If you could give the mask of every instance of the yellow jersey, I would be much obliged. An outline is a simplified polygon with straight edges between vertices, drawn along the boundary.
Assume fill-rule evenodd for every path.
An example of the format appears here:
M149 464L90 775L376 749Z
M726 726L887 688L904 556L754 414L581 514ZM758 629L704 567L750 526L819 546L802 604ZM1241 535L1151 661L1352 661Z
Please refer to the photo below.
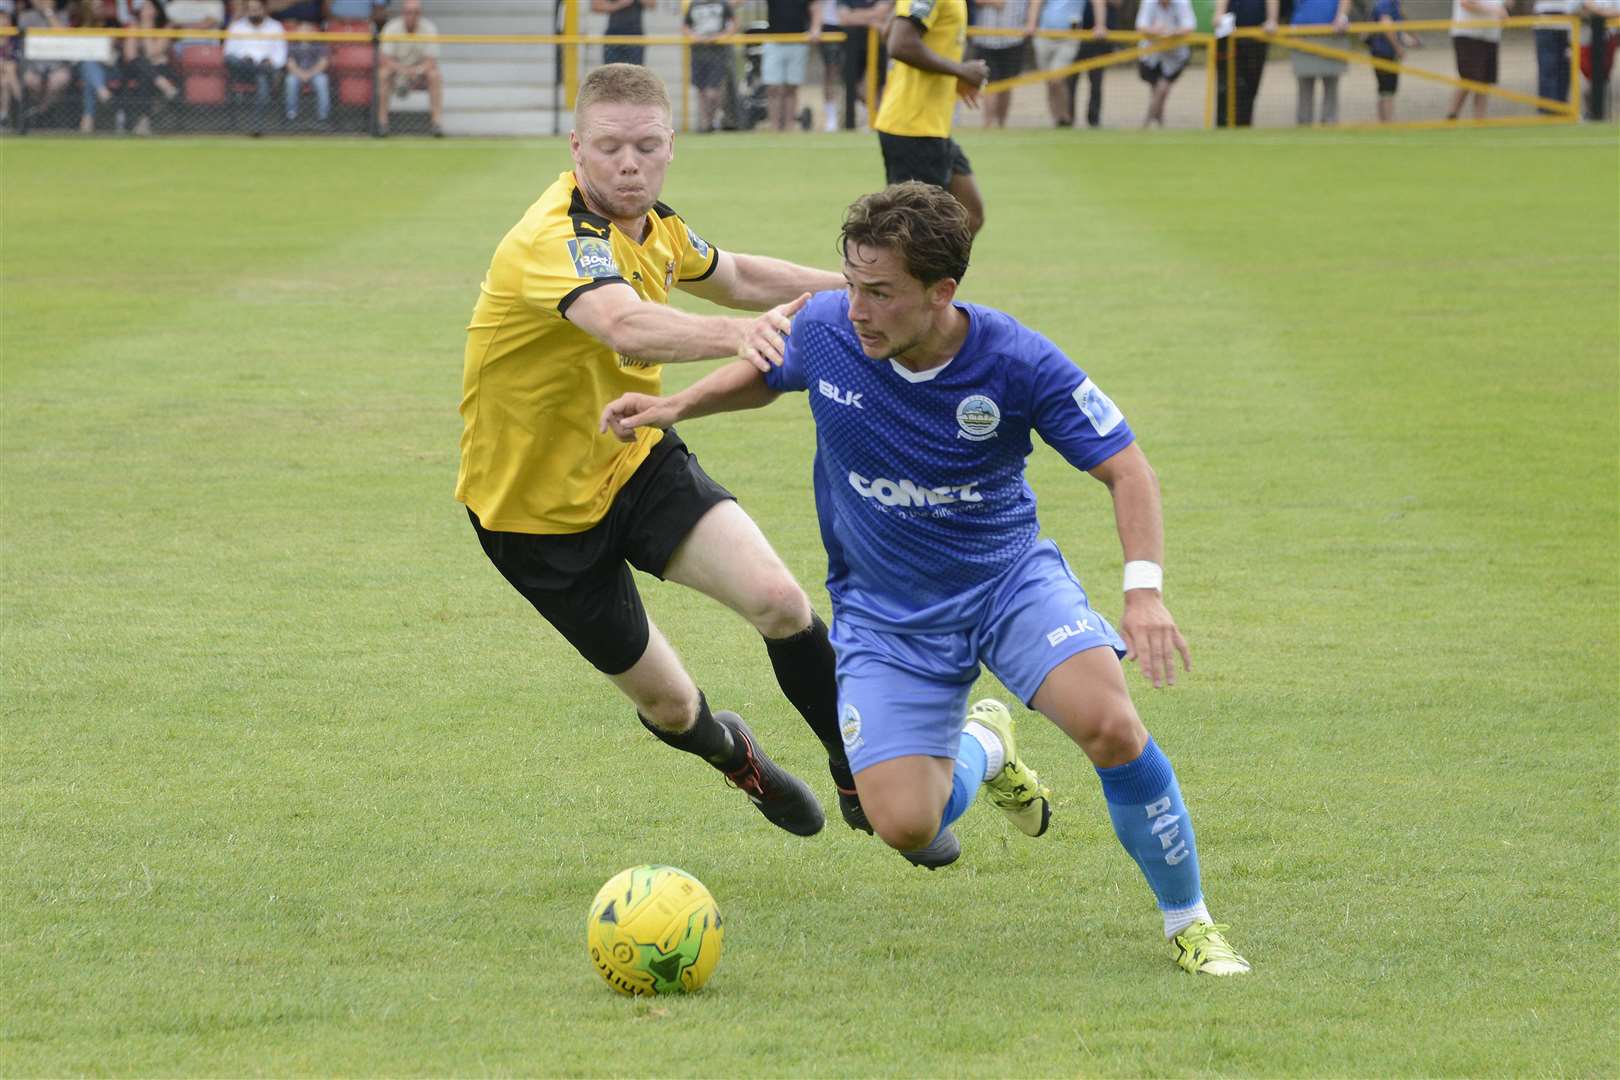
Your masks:
M564 318L569 305L588 290L612 283L630 284L644 301L665 303L675 282L700 281L714 272L719 252L687 227L678 214L660 202L648 213L645 239L638 242L587 208L572 171L562 173L506 235L494 254L469 326L464 358L461 453L455 497L472 509L487 530L538 534L565 534L585 531L604 517L614 498L663 435L657 429L641 429L629 445L597 430L603 407L626 392L661 393L661 365L621 355Z
M874 129L893 135L946 138L950 136L957 95L957 80L954 76L931 72L894 60L891 64ZM952 61L961 61L964 51L968 21L965 0L895 0L894 18L908 18L922 29L922 43L934 52Z

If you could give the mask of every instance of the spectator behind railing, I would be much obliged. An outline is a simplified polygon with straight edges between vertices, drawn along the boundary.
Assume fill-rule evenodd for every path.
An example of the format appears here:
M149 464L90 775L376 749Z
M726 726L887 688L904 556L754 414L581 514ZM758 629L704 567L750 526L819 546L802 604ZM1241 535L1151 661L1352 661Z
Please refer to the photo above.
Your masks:
M173 104L180 96L179 81L169 62L171 42L165 38L125 38L122 43L125 91L130 103L130 112L134 116L133 133L138 136L150 135L152 128L152 116L161 103L165 106ZM137 1L133 18L134 24L141 29L160 29L166 26L166 11L156 0Z
M974 55L986 62L993 82L1015 77L1023 71L1029 33L1033 31L1038 12L1032 10L1025 0L980 0L972 17L972 25L977 28L1003 32L972 37L970 43ZM1005 128L1012 96L1010 91L998 91L984 95L982 103L983 126Z
M654 5L655 0L591 0L591 12L598 14L605 14L609 16L603 34L611 36L639 36L644 34L643 10ZM603 50L603 64L620 62L641 65L644 61L644 47L640 45L604 45Z
M24 60L21 69L21 81L28 100L33 103L26 111L26 118L31 120L48 112L73 79L70 65L62 61ZM17 26L25 30L41 28L64 27L66 23L49 0L21 0L22 7L17 19Z
M1291 58L1297 85L1296 123L1303 126L1312 124L1315 114L1315 82L1320 79L1322 86L1320 120L1323 125L1337 124L1339 109L1338 101L1339 81L1347 66L1343 60L1318 55L1295 49ZM1297 0L1291 22L1295 26L1312 26L1329 25L1342 32L1348 23L1349 0ZM1347 49L1348 43L1342 33L1334 36L1307 36L1302 39L1307 43L1343 50Z
M17 37L13 36L0 37L0 127L9 124L12 119L12 110L15 104L20 108L22 93L18 65ZM13 12L9 9L0 10L0 28L11 28L14 24Z
M1164 112L1169 92L1190 61L1191 47L1181 46L1143 56L1138 63L1139 76L1151 86L1149 105L1141 127L1146 128L1155 122L1164 127ZM1142 0L1134 28L1145 37L1141 43L1144 48L1160 40L1190 33L1197 29L1196 18L1189 0Z
M290 28L298 24L312 24L307 29L318 30L327 18L327 0L269 0L267 9L270 16Z
M805 81L809 54L809 44L785 42L764 42L761 48L761 73L767 96L767 114L773 131L787 131L796 121L808 127L798 116L798 91ZM771 34L808 34L812 42L820 42L820 24L819 9L821 4L832 0L767 0L767 31Z
M1450 31L1458 75L1462 79L1492 85L1498 81L1498 59L1502 29L1499 25L1454 26ZM1498 0L1453 0L1451 18L1453 22L1495 20L1507 18L1510 14L1508 5ZM1447 116L1449 120L1457 119L1466 98L1472 93L1474 119L1485 119L1489 94L1460 88L1454 91Z
M719 44L705 44L719 37L736 33L737 27L734 9L729 0L689 0L683 26L683 34L692 44L690 61L691 81L698 94L698 132L703 133L713 131L717 125L733 55L732 46Z
M297 41L289 43L285 82L285 117L289 126L295 124L298 117L300 94L303 84L311 86L315 95L317 123L324 128L330 123L331 99L329 69L330 61L330 47L325 41ZM290 29L305 32L313 32L319 29L315 23L306 21L290 24Z
M841 97L844 41L828 41L829 34L842 32L839 7L833 0L822 0L820 7L821 42L818 48L823 70L823 131L834 132L839 129L839 104Z
M328 0L327 9L327 19L345 22L370 22L377 28L387 23L387 0Z
M245 14L229 26L230 37L223 48L227 72L233 81L252 82L255 86L253 117L250 133L255 137L262 135L270 106L273 80L286 65L288 46L284 39L249 38L235 35L279 34L285 32L282 24L267 15L265 0L246 0Z
M1375 0L1369 19L1389 28L1382 32L1368 35L1366 39L1370 55L1377 58L1394 62L1404 61L1406 49L1420 44L1415 37L1398 29L1398 24L1405 19L1399 0ZM1398 73L1374 68L1378 98L1377 111L1380 123L1388 123L1394 120L1395 98L1399 84Z
M87 134L95 131L98 108L111 102L113 95L108 83L110 76L109 64L96 60L82 60L77 64L82 96L80 131ZM70 21L73 26L84 28L117 28L119 24L115 15L106 14L98 0L74 0L70 8ZM109 60L113 57L110 40L107 44Z
M1231 120L1239 127L1252 126L1253 110L1269 52L1269 43L1260 40L1226 37L1221 44L1216 77L1216 124L1224 127ZM1278 28L1279 0L1218 0L1213 20L1218 24L1229 14L1234 27L1260 27L1266 34L1275 34ZM1235 101L1229 105L1227 99L1229 78L1226 67L1231 64L1230 82L1235 93Z
M217 30L225 27L227 12L223 0L169 0L165 7L165 13L170 25L176 28L202 30ZM174 54L178 57L189 48L200 45L213 47L219 43L213 39L181 39L174 44Z
M843 125L847 130L857 127L856 103L866 104L866 76L871 38L878 39L877 76L879 87L883 84L887 67L887 53L883 45L883 34L893 10L892 0L840 0L839 23L846 36L843 54L844 110ZM833 0L823 0L824 6Z
M381 47L380 65L381 89L378 99L378 134L384 136L388 133L391 96L396 92L403 95L412 90L427 90L430 101L430 131L433 136L442 138L442 78L438 64L439 46L437 42L404 41L384 41ZM411 35L436 36L439 32L434 22L421 17L421 0L404 0L400 14L382 27L382 35Z

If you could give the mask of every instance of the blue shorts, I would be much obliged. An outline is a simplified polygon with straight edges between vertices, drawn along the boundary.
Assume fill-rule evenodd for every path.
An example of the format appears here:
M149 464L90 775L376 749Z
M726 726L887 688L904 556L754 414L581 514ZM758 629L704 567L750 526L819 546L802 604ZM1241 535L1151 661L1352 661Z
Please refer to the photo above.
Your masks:
M761 47L761 78L764 85L801 86L805 83L809 53L809 45L800 43L766 42Z
M947 633L899 634L857 625L835 615L831 639L836 652L841 731L853 771L857 772L888 759L910 755L955 758L969 694L979 675L981 662L1027 705L1055 666L1079 652L1107 646L1123 657L1126 646L1110 624L1091 608L1085 592L1054 544L1042 540L1006 573L976 626Z

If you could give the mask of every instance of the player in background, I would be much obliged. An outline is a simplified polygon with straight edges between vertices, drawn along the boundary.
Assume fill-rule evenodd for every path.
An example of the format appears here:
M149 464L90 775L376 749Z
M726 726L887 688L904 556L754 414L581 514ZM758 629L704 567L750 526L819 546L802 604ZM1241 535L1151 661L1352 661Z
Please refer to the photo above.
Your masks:
M738 355L765 368L779 362L789 319L811 291L839 286L840 275L759 256L722 252L706 242L658 198L674 150L669 101L662 82L640 65L610 64L594 69L580 87L571 138L573 162L510 230L494 254L467 332L461 412L464 423L456 498L465 503L484 552L510 584L633 703L642 723L663 742L703 758L744 791L771 822L802 836L823 827L821 805L803 782L772 763L739 715L712 711L704 695L644 610L629 567L694 588L742 615L760 632L781 689L825 745L845 816L860 814L837 724L834 660L825 625L755 524L725 489L708 477L674 432L643 431L627 445L596 430L602 406L626 391L658 392L661 364ZM675 287L732 308L769 311L754 319L694 316L666 306Z
M728 365L671 398L631 394L606 408L601 425L623 437L692 417L765 405L787 390L808 390L818 438L813 481L833 603L843 735L865 812L883 840L901 850L929 844L960 848L949 828L980 788L1026 835L1042 836L1050 820L1049 792L1018 755L1011 714L993 698L964 709L982 661L1011 691L1076 741L1096 768L1117 837L1147 878L1182 969L1225 976L1249 971L1204 904L1194 830L1170 761L1147 733L1130 698L1120 659L1136 659L1154 687L1174 685L1176 657L1190 668L1187 646L1162 598L1163 537L1158 480L1119 409L1054 344L1001 312L956 300L973 241L964 208L938 190L915 182L890 187L853 203L840 232L847 291L819 294L796 316L781 367L764 372L746 363ZM1109 488L1125 560L1120 633L1097 612L1054 543L1040 540L1034 496L1024 477L1033 432Z
M972 232L976 235L985 221L985 206L966 155L950 136L957 97L975 108L990 72L984 60L962 61L968 20L966 0L896 0L885 43L892 62L874 126L878 130L887 184L916 180L946 189L966 208Z

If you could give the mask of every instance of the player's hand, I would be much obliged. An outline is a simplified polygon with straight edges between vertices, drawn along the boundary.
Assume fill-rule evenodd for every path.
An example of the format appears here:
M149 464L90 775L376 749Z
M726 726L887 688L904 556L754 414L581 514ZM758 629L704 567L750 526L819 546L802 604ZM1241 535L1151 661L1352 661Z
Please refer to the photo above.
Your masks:
M648 426L666 428L672 425L677 418L669 399L640 393L627 393L605 406L600 420L599 431L612 434L622 442L633 442L636 428Z
M1120 629L1127 647L1126 662L1137 660L1143 675L1156 688L1175 685L1175 654L1179 651L1184 670L1191 671L1190 654L1186 641L1179 632L1158 591L1150 589L1134 589L1125 593L1125 606Z
M1106 25L1096 25L1092 32L1092 37L1097 40L1102 40L1106 39L1109 31Z
M963 64L966 74L958 77L957 94L969 107L977 107L982 89L989 80L989 70L987 62L980 60L974 60Z
M738 350L738 357L749 362L763 374L783 363L787 337L790 332L792 319L807 303L813 294L806 292L791 301L777 306L763 313L751 323Z
M1266 19L1262 24L1262 28L1265 33L1273 35L1278 32L1278 22L1274 19Z
M1332 22L1332 28L1338 31L1342 31L1349 25L1349 19L1347 15L1343 14L1336 14Z

